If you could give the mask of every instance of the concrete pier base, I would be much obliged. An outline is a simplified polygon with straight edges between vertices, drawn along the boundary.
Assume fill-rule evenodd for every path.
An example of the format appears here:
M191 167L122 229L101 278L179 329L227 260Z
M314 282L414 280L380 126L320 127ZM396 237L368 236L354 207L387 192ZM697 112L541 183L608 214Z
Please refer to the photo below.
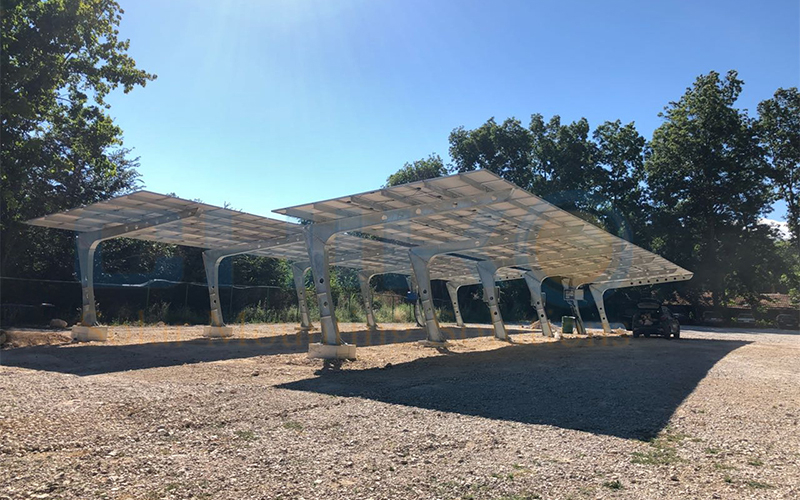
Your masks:
M233 336L233 328L228 326L205 326L203 332L203 336L211 338L225 338Z
M108 337L108 327L104 326L93 326L75 325L72 329L72 339L79 341L106 341Z
M311 343L309 346L308 357L314 359L329 359L352 360L356 360L356 345L352 344L345 344L333 345L318 343Z
M418 345L425 347L440 348L445 348L449 347L449 343L446 341L439 341L423 340L418 341Z

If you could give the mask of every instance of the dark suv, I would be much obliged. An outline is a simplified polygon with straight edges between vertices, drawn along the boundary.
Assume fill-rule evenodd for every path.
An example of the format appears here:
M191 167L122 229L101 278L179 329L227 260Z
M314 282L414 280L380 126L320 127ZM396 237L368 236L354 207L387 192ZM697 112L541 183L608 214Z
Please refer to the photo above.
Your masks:
M651 335L661 335L667 337L680 338L680 324L671 312L666 306L662 306L659 302L653 299L647 299L640 301L637 305L637 311L633 318L633 336L638 338L641 334L647 337Z
M798 329L798 316L790 314L781 314L776 317L776 324L778 328L785 329Z

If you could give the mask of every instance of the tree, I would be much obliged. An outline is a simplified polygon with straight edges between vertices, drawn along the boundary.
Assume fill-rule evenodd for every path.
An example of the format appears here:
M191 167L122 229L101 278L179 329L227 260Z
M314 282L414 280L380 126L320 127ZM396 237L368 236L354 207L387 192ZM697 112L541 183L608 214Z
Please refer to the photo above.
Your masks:
M744 254L755 238L763 238L770 233L759 226L759 220L769 209L772 192L766 176L768 172L753 120L735 106L743 84L735 71L730 71L724 79L716 72L700 76L678 101L670 103L661 115L666 120L654 133L651 144L652 152L645 165L654 209L654 250L695 273L695 278L687 285L696 292L710 289L715 306L720 306L726 298L726 290L758 292L756 285L737 276L737 263L730 257ZM755 255L749 265L754 265L765 255Z
M447 170L443 163L441 157L435 154L431 154L428 158L417 160L412 163L407 163L399 170L388 177L386 186L388 187L447 175Z
M129 41L119 39L118 28L123 11L114 0L2 0L2 74L0 110L2 114L0 160L2 164L2 194L0 198L3 270L12 273L35 272L27 255L30 249L38 248L41 256L54 259L50 271L72 268L55 262L56 255L61 254L59 262L72 263L63 256L66 238L23 226L20 222L33 217L102 200L131 189L137 184L136 161L122 143L122 132L107 113L106 95L120 87L126 93L156 77L136 67L135 62L127 53Z
M459 127L450 134L450 153L457 172L464 172L479 169L487 169L564 209L595 222L597 218L595 212L599 178L595 155L595 146L589 137L589 124L585 118L562 126L560 116L554 116L546 123L540 114L533 114L527 130L516 118L510 118L498 125L493 118L477 129L469 130Z
M773 98L761 102L758 106L760 135L772 167L771 176L781 197L787 204L787 222L794 242L800 246L800 92L794 87L787 89L780 88L776 91Z
M464 172L480 169L486 169L522 187L529 187L531 180L530 170L532 146L530 133L516 118L509 118L499 126L492 117L486 123L474 130L467 130L463 127L456 128L449 134L450 154L457 172Z
M532 157L532 182L530 186L531 191L566 210L576 213L595 222L596 197L599 191L600 178L595 156L595 146L589 138L590 128L588 121L584 118L565 125L561 123L560 117L556 114L546 123L541 115L535 114L531 116L530 128L533 146Z
M644 163L646 156L646 139L638 133L633 123L622 126L620 120L604 122L594 130L593 136L596 146L596 158L599 166L603 171L599 177L600 201L600 212L604 214L602 218L607 229L641 245L648 245L646 231L649 214L645 181Z

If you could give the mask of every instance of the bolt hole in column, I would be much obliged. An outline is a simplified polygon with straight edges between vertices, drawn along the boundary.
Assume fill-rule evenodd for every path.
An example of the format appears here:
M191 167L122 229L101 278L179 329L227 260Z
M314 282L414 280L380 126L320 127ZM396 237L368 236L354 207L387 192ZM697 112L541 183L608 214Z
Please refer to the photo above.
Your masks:
M328 302L323 302L323 307L328 307Z
M320 278L319 281L320 284L324 283L324 279L322 278Z
M499 314L496 312L494 312L494 315L496 316Z

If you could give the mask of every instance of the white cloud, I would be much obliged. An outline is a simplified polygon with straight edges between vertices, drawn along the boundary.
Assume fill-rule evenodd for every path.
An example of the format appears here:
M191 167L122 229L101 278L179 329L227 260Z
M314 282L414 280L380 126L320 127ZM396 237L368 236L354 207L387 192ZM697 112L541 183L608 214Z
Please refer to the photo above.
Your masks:
M783 221L773 220L775 219L759 218L759 223L765 224L777 229L780 238L785 240L789 240L790 234L789 228L787 222Z

